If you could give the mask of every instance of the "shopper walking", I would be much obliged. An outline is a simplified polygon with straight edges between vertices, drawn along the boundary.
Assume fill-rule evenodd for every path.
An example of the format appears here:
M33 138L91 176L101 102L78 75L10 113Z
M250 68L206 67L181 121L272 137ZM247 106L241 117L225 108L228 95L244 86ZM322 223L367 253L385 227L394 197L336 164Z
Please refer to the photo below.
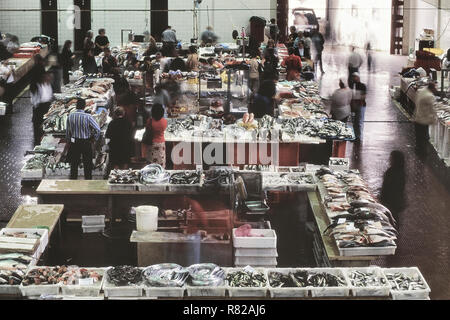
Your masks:
M405 159L404 154L400 151L396 150L391 152L390 157L390 166L385 173L383 178L383 182L379 198L381 203L389 209L397 223L397 228L398 226L400 213L406 208L405 186L406 180Z
M49 67L48 72L51 73L52 77L52 85L53 93L61 93L61 88L63 81L63 71L61 65L61 59L60 55L53 54L48 57L48 63Z
M109 152L110 156L109 159L110 167L116 169L128 169L134 145L132 134L132 126L126 117L125 109L121 107L116 107L113 112L113 120L109 124L104 138L110 139L109 144Z
M280 31L278 25L277 26L276 21L273 17L270 21L269 28L270 37L277 45L278 41L279 31Z
M73 41L67 40L64 44L61 54L61 59L60 57L63 74L63 84L65 85L69 83L69 71L71 71L74 65L74 62L75 56L71 50L72 42Z
M95 38L95 55L99 55L102 52L107 48L109 48L109 44L110 45L108 37L106 35L106 30L102 28L98 30L99 35Z
M315 62L316 68L315 66L316 69L318 65L320 65L320 69L322 74L326 73L323 69L322 53L324 49L325 40L323 36L319 31L320 30L315 30L313 35L312 38L313 45L315 53Z
M39 144L43 134L43 130L42 126L44 121L44 116L49 110L53 96L53 92L51 84L52 80L51 74L45 71L37 82L30 85L31 101L33 108L33 115L32 120L34 132L34 144L37 145Z
M304 57L309 60L311 60L311 50L313 45L311 37L310 32L304 32Z
M414 114L415 129L416 139L416 152L419 156L423 158L427 156L427 145L429 138L429 125L435 124L437 120L437 116L434 108L434 104L436 99L435 97L438 93L436 88L435 83L431 82L426 88L418 90L416 101L416 108Z
M355 51L355 47L353 45L351 48L351 53L349 57L347 62L349 74L348 77L348 84L351 89L352 87L352 76L355 72L359 73L359 69L361 66L363 62L363 60L361 56L358 52Z
M78 176L78 167L82 157L84 169L84 176L86 180L92 180L93 158L92 142L100 138L101 131L98 124L92 116L84 111L86 104L84 99L78 99L77 104L77 110L69 115L66 126L66 140L69 144L68 157L71 166L70 175L70 180L77 180Z
M251 104L249 109L249 113L253 113L255 118L259 119L266 115L274 116L274 98L276 94L276 86L273 80L266 80L262 82L258 92L255 96L253 104Z
M302 62L300 57L296 55L295 56L294 48L289 48L288 51L289 52L289 56L285 58L281 64L281 66L285 67L287 72L286 79L287 81L291 81L300 80L300 74L302 70Z
M259 88L260 80L260 70L262 70L262 68L261 64L258 60L258 55L257 57L256 53L252 53L251 56L250 64L249 69L249 83L248 85L252 93L252 96L256 94Z
M217 42L218 38L218 36L213 32L213 28L210 26L208 26L206 30L201 34L202 45L213 45Z
M370 41L368 42L367 43L365 49L366 49L367 61L367 66L368 72L371 72L372 62L373 61L371 49L371 45Z
M366 107L366 100L367 89L365 84L360 81L360 75L357 71L352 74L352 93L351 110L355 113L355 117L353 123L354 130L356 138L355 142L359 142L362 140Z
M88 52L95 47L95 45L93 41L94 34L92 30L88 30L86 36L83 42L83 56L87 55Z
M290 29L290 33L288 37L288 39L286 45L287 48L294 47L294 44L296 39L298 35L297 31L295 26L291 26Z
M302 33L301 31L297 33L297 38L295 39L294 44L293 46L295 50L295 54L301 57L304 57L304 40L303 31Z
M152 136L151 148L147 153L147 160L151 163L155 163L161 165L164 169L166 165L166 154L165 141L164 134L167 127L167 119L164 118L164 107L160 104L154 104L151 111L151 118L148 119L146 126L146 130L151 130Z
M267 51L263 61L263 80L266 80L277 81L279 77L278 67L279 61L278 57L275 56L273 48L269 48Z
M333 119L345 122L347 122L348 118L351 114L351 110L352 92L346 85L341 78L339 81L339 87L332 95L330 99L331 101L331 114Z

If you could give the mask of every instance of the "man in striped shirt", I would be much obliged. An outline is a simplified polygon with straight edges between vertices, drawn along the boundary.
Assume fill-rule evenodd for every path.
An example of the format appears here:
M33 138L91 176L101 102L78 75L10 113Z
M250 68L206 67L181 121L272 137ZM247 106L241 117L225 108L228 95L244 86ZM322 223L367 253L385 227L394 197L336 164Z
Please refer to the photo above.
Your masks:
M77 180L78 176L78 167L80 162L80 158L82 155L83 161L85 180L92 180L93 155L91 143L92 139L98 140L102 131L95 120L91 115L84 112L85 105L85 100L79 99L77 102L77 110L73 113L70 114L67 120L66 131L66 138L69 144L68 156L71 166L70 175L70 179Z

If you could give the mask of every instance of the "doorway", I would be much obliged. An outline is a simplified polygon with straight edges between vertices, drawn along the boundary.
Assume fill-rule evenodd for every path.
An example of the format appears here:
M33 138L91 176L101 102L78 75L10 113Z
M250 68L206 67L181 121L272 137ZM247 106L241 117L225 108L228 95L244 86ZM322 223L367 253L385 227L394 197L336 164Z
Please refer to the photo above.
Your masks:
M45 35L55 39L55 48L58 48L58 13L57 0L41 0L41 31L42 35Z
M75 28L74 31L75 46L75 50L79 51L83 50L84 39L87 33L91 28L91 0L74 0L74 5L79 7L81 16L80 20L81 24L81 28L79 29Z

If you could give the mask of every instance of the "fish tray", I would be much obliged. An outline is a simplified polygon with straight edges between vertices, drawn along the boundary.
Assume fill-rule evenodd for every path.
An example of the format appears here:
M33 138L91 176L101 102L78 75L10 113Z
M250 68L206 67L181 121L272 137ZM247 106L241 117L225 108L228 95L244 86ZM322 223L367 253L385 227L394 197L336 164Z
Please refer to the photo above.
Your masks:
M230 297L267 297L268 284L267 277L265 269L260 268L256 268L255 270L263 273L266 281L265 287L233 287L229 286L228 281L226 281L226 287ZM238 271L242 271L243 268L224 268L227 276L230 273Z
M184 297L184 293L185 289L184 287L152 287L145 285L143 288L146 297L160 297L169 298L167 297L174 298L180 298Z
M112 191L137 191L137 184L112 184L108 182L109 190Z
M273 249L269 248L270 249L260 248L236 248L234 253L235 257L278 257L278 254L277 249Z
M317 187L317 185L315 184L296 184L294 185L288 185L288 191L291 192L307 192L316 191Z
M391 246L387 247L366 247L344 248L340 248L338 247L340 254L340 256L373 256L390 255L394 255L397 248L397 246Z
M120 286L120 287L110 283L106 280L105 281L103 285L104 296L107 297L142 297L143 295L143 289L142 287L138 285L132 286Z
M260 257L256 256L252 257L242 257L236 256L233 264L241 266L241 265L248 266L246 265L262 267L277 265L277 258L275 257Z
M22 294L22 296L29 297L34 297L44 295L57 295L60 293L60 289L61 285L59 284L37 285L33 285L25 286L21 283L19 288ZM47 267L38 266L40 267L33 267L28 269L28 272L35 269L45 268Z
M330 157L329 164L329 168L333 170L340 171L348 171L350 168L350 159L348 158L340 158ZM343 160L347 163L344 165L336 165L332 164L333 159L334 160Z
M168 191L168 184L138 184L137 186L137 190L141 192L164 192Z
M224 285L220 286L196 286L186 285L187 292L187 296L192 297L225 297L227 288Z
M33 256L33 258L39 259L40 255L44 252L48 244L49 240L48 231L47 229L29 228L3 228L0 232L0 237L7 232L25 232L38 233L40 234L39 245Z
M105 276L105 268L84 268L90 271L95 271L102 275L102 280L95 283L91 285L66 285L62 284L61 287L62 291L62 295L68 296L85 297L99 297L104 282Z
M310 272L319 273L327 272L328 273L336 276L340 276L344 278L346 285L341 287L309 287L311 292L312 297L346 297L350 296L350 287L347 278L341 268L315 268L313 269L309 269Z
M44 176L44 170L43 168L35 169L25 169L26 164L21 170L21 176L22 180L42 180Z
M169 183L168 186L168 191L173 192L200 192L204 183L204 180L203 173L200 177L200 182L195 184L173 184ZM196 170L171 170L173 171L169 171L171 176L176 173L185 172L192 172ZM169 180L170 182L170 177Z
M260 234L265 236L263 237L237 237L235 233L237 229L235 227L232 234L233 242L233 248L266 248L277 249L277 238L275 230L269 229L251 229L250 233L254 235Z
M416 267L412 267L408 268L383 268L382 270L384 275L387 277L387 274L402 273L408 276L419 276L419 277L425 285L426 289L416 290L405 290L403 291L395 290L391 288L390 292L393 300L424 300L429 298L429 294L431 290L428 284L418 268Z
M281 288L271 287L269 279L268 286L271 299L272 298L286 298L309 297L309 287L305 287ZM307 269L285 268L271 268L266 270L266 276L268 280L270 272L277 272L286 275L302 270L309 270Z
M342 269L345 275L350 286L351 291L353 296L358 297L368 297L389 296L390 290L391 289L388 281L381 268L377 267L362 267L360 268L348 268ZM350 273L353 271L357 271L374 274L380 278L384 279L386 281L385 285L377 286L373 286L357 287L353 285L350 278Z
M83 233L95 233L104 232L105 226L104 222L102 225L82 225Z

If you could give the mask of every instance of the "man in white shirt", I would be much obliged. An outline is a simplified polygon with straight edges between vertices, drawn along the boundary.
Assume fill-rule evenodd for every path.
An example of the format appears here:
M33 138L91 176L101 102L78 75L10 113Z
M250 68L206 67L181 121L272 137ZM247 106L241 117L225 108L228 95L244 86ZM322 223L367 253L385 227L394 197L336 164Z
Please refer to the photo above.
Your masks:
M359 72L359 69L363 63L363 60L360 54L355 51L355 47L351 46L351 53L348 59L348 69L349 73L348 82L349 88L352 88L353 80L352 81L352 76L355 72Z
M162 41L165 45L166 44L176 45L178 41L177 42L176 34L174 30L172 30L171 26L167 26L169 27L162 33Z
M419 90L418 89L416 107L414 112L414 116L416 139L416 151L418 155L422 157L426 157L427 153L427 142L429 139L429 125L436 123L437 119L436 112L434 108L434 104L436 100L435 95L438 94L436 87L434 83L430 83L427 88Z

